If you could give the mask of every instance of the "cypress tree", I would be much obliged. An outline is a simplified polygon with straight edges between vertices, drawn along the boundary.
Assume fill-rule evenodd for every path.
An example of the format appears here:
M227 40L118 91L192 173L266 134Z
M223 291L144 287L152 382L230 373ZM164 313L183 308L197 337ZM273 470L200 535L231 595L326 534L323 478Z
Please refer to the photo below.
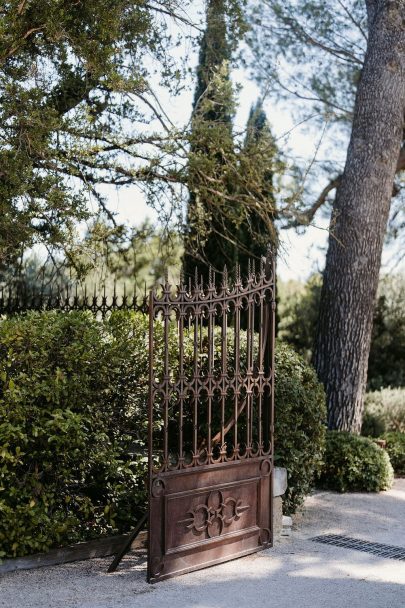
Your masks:
M239 264L242 275L247 275L248 258L259 258L266 253L267 246L276 241L273 221L274 213L274 199L272 183L275 145L262 104L258 102L252 107L247 126L245 140L241 146L234 140L232 124L235 112L235 99L230 74L230 60L236 43L235 36L231 34L226 19L226 2L222 0L210 0L207 10L207 25L201 43L190 139L189 170L188 180L189 196L184 244L183 271L186 278L193 277L197 267L197 275L207 281L209 264L220 274L226 264L230 274Z
M234 155L232 125L234 114L234 98L229 65L232 52L232 45L229 39L226 18L226 2L222 0L210 0L207 9L206 29L201 42L195 94L193 108L189 166L189 196L184 246L183 269L185 276L194 276L195 270L206 280L208 273L208 263L221 272L224 265L232 266L236 261L236 245L226 238L225 214L221 214L222 201L221 193L231 191L231 185L226 169L228 157ZM213 191L218 191L217 197Z
M274 218L275 210L275 201L273 185L273 172L275 149L274 139L261 100L259 100L251 107L246 128L246 134L241 162L241 172L255 171L254 177L249 181L256 184L256 209L251 207L245 208L244 216L239 228L238 241L238 263L241 269L241 274L246 275L248 268L249 260L259 260L266 254L269 244L275 245L277 241L276 231L273 223L270 227L263 220L263 214Z

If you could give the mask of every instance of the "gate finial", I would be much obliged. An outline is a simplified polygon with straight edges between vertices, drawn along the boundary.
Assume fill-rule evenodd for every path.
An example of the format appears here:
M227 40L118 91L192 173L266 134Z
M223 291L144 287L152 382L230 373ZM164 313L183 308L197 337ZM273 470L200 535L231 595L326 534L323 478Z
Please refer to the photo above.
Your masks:
M223 289L226 290L227 290L228 286L228 272L226 264L224 265L223 274L223 282L222 280L223 285Z
M195 278L195 286L197 289L198 285L198 269L199 268L195 267L194 280Z
M273 269L273 268L276 256L276 248L270 243L269 242L267 249L265 261L265 275L268 280L272 275Z
M213 270L211 263L209 266L208 281L208 286L211 290L214 286L215 288L215 282L214 278L215 274Z

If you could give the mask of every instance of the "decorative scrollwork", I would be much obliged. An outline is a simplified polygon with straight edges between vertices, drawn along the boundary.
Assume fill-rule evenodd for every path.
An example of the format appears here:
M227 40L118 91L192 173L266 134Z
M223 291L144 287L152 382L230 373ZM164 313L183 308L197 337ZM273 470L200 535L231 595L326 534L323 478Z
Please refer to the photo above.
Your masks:
M204 286L197 277L187 286L182 281L177 290L173 291L167 281L157 290L153 290L150 295L151 334L149 416L152 423L152 452L160 457L153 469L155 473L208 466L235 461L261 458L272 455L272 427L274 391L274 313L272 306L275 299L275 283L274 260L266 271L263 260L258 274L253 265L249 266L247 279L241 280L239 269L234 273L235 278L230 282L225 270L222 284L217 284L211 269L208 284ZM154 339L154 322L158 317L164 344L163 361L159 339ZM160 418L159 424L153 425L154 417ZM186 460L185 453L192 456Z
M205 503L201 503L194 508L187 512L188 518L179 521L178 524L186 524L186 528L197 534L202 534L205 530L209 538L215 537L221 535L225 527L240 519L243 513L249 509L251 505L243 505L242 500L233 497L229 497L224 500L222 492L217 490L210 493Z

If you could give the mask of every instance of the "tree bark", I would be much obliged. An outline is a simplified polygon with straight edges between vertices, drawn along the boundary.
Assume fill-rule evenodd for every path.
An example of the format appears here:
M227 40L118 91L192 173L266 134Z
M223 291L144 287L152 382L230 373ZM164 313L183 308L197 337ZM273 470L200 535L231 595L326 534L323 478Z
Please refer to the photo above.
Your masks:
M359 432L361 427L374 304L378 282L383 244L388 218L395 173L402 141L405 104L405 0L366 0L369 32L368 44L363 70L358 87L351 135L344 172L337 193L332 214L321 301L314 361L319 377L325 386L328 404L328 428Z

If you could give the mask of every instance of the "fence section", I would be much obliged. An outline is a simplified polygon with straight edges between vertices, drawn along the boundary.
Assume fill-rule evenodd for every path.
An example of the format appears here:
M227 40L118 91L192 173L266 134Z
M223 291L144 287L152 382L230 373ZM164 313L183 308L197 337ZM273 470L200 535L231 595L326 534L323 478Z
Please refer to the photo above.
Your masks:
M22 288L4 287L0 288L0 315L13 315L33 310L37 311L46 310L58 310L66 312L77 311L89 311L99 317L104 318L113 311L122 310L141 312L147 315L148 309L148 297L145 290L141 295L138 289L134 286L132 290L127 290L124 283L123 295L118 295L115 284L111 295L107 294L106 287L94 288L91 294L85 286L75 284L66 286L53 286L31 290Z

